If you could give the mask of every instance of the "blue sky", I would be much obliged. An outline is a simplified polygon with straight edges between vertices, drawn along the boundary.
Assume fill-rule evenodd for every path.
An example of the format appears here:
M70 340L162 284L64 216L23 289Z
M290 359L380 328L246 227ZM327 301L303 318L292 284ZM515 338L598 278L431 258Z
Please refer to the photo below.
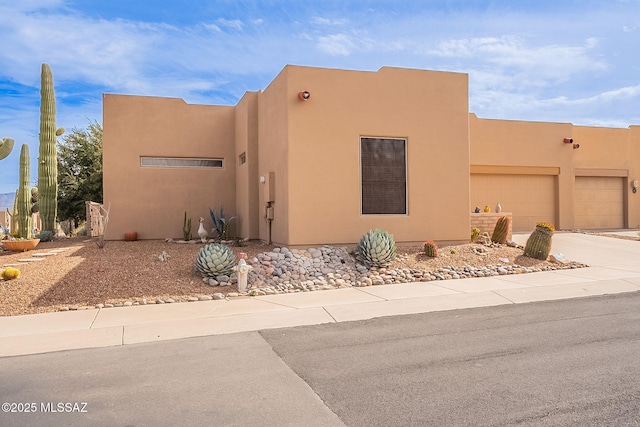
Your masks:
M102 122L102 93L179 97L191 103L234 105L244 92L264 89L286 64L377 71L382 65L469 73L469 110L484 118L562 122L580 125L622 127L640 123L640 0L494 0L400 0L396 1L350 0L173 0L0 0L0 137L13 137L17 143L11 155L0 162L0 193L14 192L18 184L18 158L21 144L30 144L32 181L37 182L40 71L41 63L49 63L54 74L59 126L83 129L92 121Z

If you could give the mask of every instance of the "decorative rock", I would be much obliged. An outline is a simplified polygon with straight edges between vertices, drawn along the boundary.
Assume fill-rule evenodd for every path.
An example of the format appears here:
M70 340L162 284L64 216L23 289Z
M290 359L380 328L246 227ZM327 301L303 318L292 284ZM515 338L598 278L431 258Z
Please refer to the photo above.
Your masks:
M220 300L225 299L225 298L224 294L220 293L215 293L212 295L212 299L215 300Z
M169 298L165 300L165 303L175 303L175 300L171 299L173 298Z
M231 292L226 295L229 297L236 297L240 295L236 292Z
M122 305L127 306L132 306L133 304L133 302L129 301L127 301Z
M197 297L189 297L188 300L188 302L195 302L199 301L199 298Z
M205 295L198 297L198 300L201 301L209 301L213 299L213 297L209 295Z
M568 263L568 261L563 254L559 253L557 254L553 254L549 256L549 260L552 262L563 264L564 264Z

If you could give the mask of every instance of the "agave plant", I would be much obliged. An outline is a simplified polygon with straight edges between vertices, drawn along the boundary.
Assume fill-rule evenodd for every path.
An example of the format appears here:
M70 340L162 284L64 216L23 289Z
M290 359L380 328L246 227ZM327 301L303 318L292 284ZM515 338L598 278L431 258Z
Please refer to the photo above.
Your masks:
M389 266L396 256L396 247L394 239L392 235L385 231L380 229L372 229L362 237L356 247L357 258L364 264L376 267L385 267Z
M236 216L226 219L223 206L220 206L220 214L218 215L215 209L209 208L210 212L210 217L214 227L211 231L217 233L217 240L225 240L229 239L229 226L232 220L236 219Z
M195 265L198 272L206 277L212 277L214 278L219 275L230 275L233 271L235 263L235 256L229 247L216 243L212 243L201 248L197 256Z

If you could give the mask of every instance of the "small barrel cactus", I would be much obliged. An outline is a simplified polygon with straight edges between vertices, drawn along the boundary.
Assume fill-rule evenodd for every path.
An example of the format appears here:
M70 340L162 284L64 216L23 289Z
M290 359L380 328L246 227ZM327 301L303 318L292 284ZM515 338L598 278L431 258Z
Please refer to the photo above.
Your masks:
M470 237L472 243L475 243L477 239L480 234L480 230L479 229L474 227L472 230L471 237L471 239Z
M19 269L11 267L7 267L7 268L1 271L0 272L0 277L5 280L13 280L19 278L21 273Z
M396 255L396 247L394 239L392 235L385 231L380 229L372 229L367 234L363 235L356 247L357 258L364 264L376 267L387 267L392 263Z
M554 226L546 222L539 222L535 229L529 237L526 243L524 253L528 257L541 260L545 260L548 258L551 248L552 237L555 230Z
M424 252L426 256L431 257L437 257L438 255L438 248L436 243L432 240L427 240L424 244Z
M507 216L502 216L498 218L498 219L495 225L493 233L491 238L491 242L503 244L506 242L509 231L511 224L511 219Z
M233 271L235 263L235 256L229 247L216 243L212 243L201 248L197 256L195 265L198 272L204 276L214 278L219 275L230 275Z

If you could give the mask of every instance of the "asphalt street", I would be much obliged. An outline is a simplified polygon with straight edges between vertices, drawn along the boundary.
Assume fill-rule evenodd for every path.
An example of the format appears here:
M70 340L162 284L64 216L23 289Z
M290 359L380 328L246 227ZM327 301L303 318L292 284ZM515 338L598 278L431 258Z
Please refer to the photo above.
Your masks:
M610 297L602 297L375 319L370 321L261 332L277 353L300 377L304 379L333 411L349 426L418 425L442 426L515 425L609 426L640 425L640 292Z
M639 426L640 418L640 292L617 295L389 317L368 320L223 335L114 347L0 358L0 401L10 404L8 412L0 412L1 426L84 425L141 426L151 425L294 426Z

